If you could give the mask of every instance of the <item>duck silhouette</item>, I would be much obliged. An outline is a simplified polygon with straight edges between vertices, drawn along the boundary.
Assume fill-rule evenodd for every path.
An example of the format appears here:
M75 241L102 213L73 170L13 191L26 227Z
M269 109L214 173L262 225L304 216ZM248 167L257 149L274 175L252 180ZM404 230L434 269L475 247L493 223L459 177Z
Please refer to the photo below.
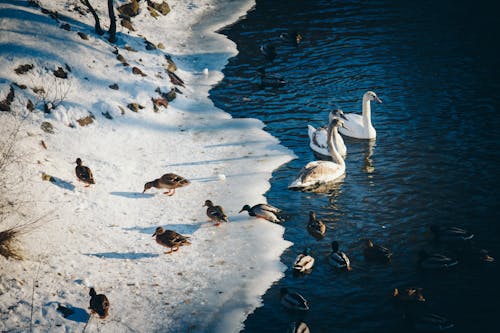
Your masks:
M91 169L89 167L82 165L82 160L78 157L75 162L77 165L75 168L75 172L77 177L79 181L86 183L85 187L89 187L91 184L95 184L95 183Z
M94 288L92 287L89 292L89 294L90 298L91 296L89 309L91 310L91 314L98 314L101 319L105 319L108 316L110 303L109 302L108 298L103 294L97 294Z

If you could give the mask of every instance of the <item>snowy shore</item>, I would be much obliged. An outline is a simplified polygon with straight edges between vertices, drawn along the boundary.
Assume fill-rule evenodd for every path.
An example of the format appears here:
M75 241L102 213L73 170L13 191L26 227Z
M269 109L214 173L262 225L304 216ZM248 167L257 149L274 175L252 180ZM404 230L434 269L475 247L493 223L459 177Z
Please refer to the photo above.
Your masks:
M41 102L23 124L19 145L25 162L22 175L12 171L12 179L24 189L18 200L31 200L35 216L48 215L44 223L21 238L24 261L0 259L0 330L5 331L67 332L82 331L88 320L89 286L107 295L111 304L110 315L105 321L92 316L86 332L238 332L248 314L260 304L259 298L272 283L281 277L285 268L279 261L280 254L291 244L283 239L283 227L237 213L243 205L264 202L272 171L295 156L279 144L278 140L262 130L264 123L254 119L232 119L230 115L214 107L208 96L208 90L222 78L221 70L229 57L236 54L236 46L224 37L212 32L234 21L252 7L252 2L212 1L170 1L171 13L154 19L141 1L141 13L133 19L135 33L118 26L117 50L131 66L125 66L118 60L114 46L94 33L91 14L82 16L63 0L43 0L41 6L62 15L56 20L24 1L0 2L0 22L3 30L0 36L0 99L4 99L14 81L16 97L11 108L24 110L27 100L41 100L32 88L45 88L48 100L64 94L64 100L49 113L44 113ZM172 103L155 113L151 99L158 97L157 88L164 93L173 87L164 69L166 54L170 55L178 67L177 73L187 85ZM168 172L173 172L190 179L192 183L169 197L154 191L142 194L143 184ZM168 256L151 236L159 225L191 236L192 244ZM224 207L231 223L215 227L208 221L203 204L207 198ZM75 179L74 169L77 156L93 170L96 184L87 189ZM65 318L56 310L59 305L75 309L75 315ZM52 72L59 67L66 68L68 79L53 78ZM143 37L156 45L161 42L166 49L146 50ZM92 125L80 126L77 121L90 113L94 116ZM34 64L33 69L21 75L14 71L22 64ZM104 3L96 6L106 28L106 8ZM50 122L54 129L53 135L40 129L42 122ZM145 107L134 113L126 107L132 102ZM57 178L56 183L42 180L42 172ZM138 67L146 76L132 74L132 67ZM84 41L76 32L84 32L90 38ZM70 30L60 29L61 24L69 24ZM0 112L1 122L8 116ZM119 90L110 89L116 83Z

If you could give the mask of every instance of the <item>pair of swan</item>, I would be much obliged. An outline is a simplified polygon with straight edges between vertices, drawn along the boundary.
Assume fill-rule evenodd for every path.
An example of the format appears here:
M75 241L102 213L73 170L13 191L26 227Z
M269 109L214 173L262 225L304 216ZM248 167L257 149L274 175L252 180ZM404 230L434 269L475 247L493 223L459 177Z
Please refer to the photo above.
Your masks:
M311 126L307 127L310 139L310 147L319 154L331 157L333 161L316 161L310 162L300 171L298 176L288 187L291 189L304 189L331 182L336 180L345 174L345 163L342 155L346 154L347 150L339 131L344 135L360 139L376 139L376 130L371 123L371 101L382 102L373 91L368 91L363 95L362 115L354 114L344 114L340 109L333 112L329 115L330 121L325 135L325 128L315 129Z

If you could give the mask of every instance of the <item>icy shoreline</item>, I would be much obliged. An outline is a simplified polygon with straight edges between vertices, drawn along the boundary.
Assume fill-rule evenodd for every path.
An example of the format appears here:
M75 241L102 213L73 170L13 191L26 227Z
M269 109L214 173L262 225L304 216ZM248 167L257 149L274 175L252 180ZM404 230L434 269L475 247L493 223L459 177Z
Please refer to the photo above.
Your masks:
M165 52L172 55L186 84L184 92L162 112L155 113L150 105L151 93L157 87L166 92L172 86L165 78L160 62L163 51L148 52L143 50L142 38L122 30L118 37L119 52L133 65L140 66L147 77L132 76L129 69L118 64L111 45L92 34L91 17L67 19L73 29L71 34L35 8L20 4L0 4L0 19L5 32L0 38L1 93L12 82L30 85L43 84L49 67L67 63L72 70L69 80L71 88L65 101L48 116L37 110L31 115L25 130L31 134L21 141L23 150L30 152L26 174L14 176L27 185L24 197L36 201L40 213L55 211L50 220L22 238L25 262L13 262L0 258L2 273L0 280L0 329L11 331L24 331L32 324L36 331L80 331L88 318L83 315L88 305L88 286L107 295L111 303L110 316L107 320L92 319L86 330L112 332L166 332L189 331L238 332L248 314L260 304L260 297L285 269L279 260L281 253L291 244L283 239L283 227L238 214L241 206L266 201L263 195L268 189L272 171L294 155L262 129L263 123L254 119L232 119L230 115L214 107L208 96L209 88L222 78L221 70L229 57L236 54L235 44L213 31L233 22L251 7L252 3L224 5L224 1L200 1L170 1L172 11L153 26L144 10L136 20L136 26L149 40L166 44ZM170 197L159 194L141 194L143 183L166 172L175 172L191 180L192 184ZM191 236L192 244L169 256L150 238L158 224ZM207 220L202 204L208 198L225 208L232 222L215 229ZM88 190L74 180L74 163L77 156L93 169L97 184ZM90 110L97 117L90 126L70 128L77 118ZM39 69L25 78L15 74L14 69L23 63L32 63ZM138 113L127 111L123 116L118 107L132 100L147 106ZM80 317L65 319L56 309L59 304L79 310ZM57 186L40 178L42 172L55 176L64 181L67 186ZM52 10L64 11L65 1L41 1ZM56 134L48 134L40 130L41 121L51 121ZM79 30L91 35L91 42L84 42L74 33ZM24 20L31 20L31 31L21 30ZM115 92L107 87L116 82L121 89ZM47 151L39 147L40 139L47 143ZM123 51L125 45L135 48L138 52ZM100 114L108 112L114 120L108 120ZM30 93L16 90L19 95Z

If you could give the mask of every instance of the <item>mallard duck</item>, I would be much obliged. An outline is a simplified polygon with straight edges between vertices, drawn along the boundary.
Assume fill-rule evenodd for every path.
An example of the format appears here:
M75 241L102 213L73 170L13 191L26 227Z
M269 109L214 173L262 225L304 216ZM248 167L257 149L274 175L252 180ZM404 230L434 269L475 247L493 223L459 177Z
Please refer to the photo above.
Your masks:
M258 70L258 74L260 78L260 87L262 88L267 87L271 87L276 88L284 86L287 82L283 77L276 75L271 74L267 74L264 68L259 68Z
M339 251L339 245L337 241L333 241L331 244L332 250L332 252L329 257L329 263L333 266L338 269L344 269L348 271L352 269L350 265L350 261L346 254L343 252Z
M161 227L157 227L152 237L156 237L156 242L162 246L170 248L170 251L164 253L169 254L178 250L180 246L189 245L191 244L188 236L184 236L172 230L166 230Z
M160 189L167 189L169 190L163 193L169 196L174 195L176 188L182 187L190 184L190 181L179 175L172 173L167 173L159 178L149 182L145 183L143 193L147 190L153 187Z
M326 233L326 225L320 220L316 219L316 216L314 211L310 211L309 216L309 221L307 227L308 231L313 237L318 238L323 238L325 233Z
M495 258L494 257L490 255L489 251L485 249L482 249L478 250L478 255L480 262L485 263L491 263L495 262Z
M417 314L407 314L408 317L413 326L416 331L427 332L436 332L445 331L451 329L455 326L451 321L444 317L440 315L434 313L426 312L422 313L417 311Z
M352 113L348 113L345 115L347 119L345 122L345 127L339 130L341 134L347 136L359 139L376 139L376 131L371 122L371 101L376 101L379 103L383 103L373 91L368 91L363 95L362 110L362 115Z
M265 44L261 44L260 49L261 52L267 60L273 62L277 55L276 51L276 47L271 43L263 43Z
M383 246L379 245L374 245L374 243L369 239L367 239L365 243L364 254L365 259L368 261L383 262L389 262L392 256L392 252L387 248Z
M82 165L82 160L78 157L75 162L77 165L75 168L75 172L78 179L83 182L88 184L84 186L87 187L95 183L92 172L89 167Z
M290 327L288 331L288 333L310 333L310 331L309 327L302 321L298 323L294 322L290 325Z
M332 161L317 160L310 162L303 167L296 178L288 187L289 189L296 190L304 190L339 181L345 173L345 164L344 160L335 147L334 142L334 137L339 134L337 132L339 127L343 126L343 122L338 119L333 119L330 123L328 129L328 147Z
M287 288L281 288L280 291L280 301L283 306L288 309L293 310L307 311L309 308L308 301L301 295L297 292L289 292Z
M408 287L403 290L402 288L401 292L398 288L394 288L392 295L395 300L400 303L408 303L421 302L425 302L426 300L422 293L422 288Z
M309 145L312 150L318 154L322 156L330 157L331 155L328 149L328 126L324 126L316 128L308 124L308 134L310 141ZM347 149L341 135L340 136L337 131L334 135L334 144L335 148L339 153L340 155L345 156L347 152ZM344 114L342 110L338 109L329 113L329 123L334 119L346 119Z
M219 226L221 222L228 222L228 218L223 209L221 206L215 206L210 200L206 200L204 205L202 205L207 207L206 213L207 215L210 219L211 220L215 222L214 226Z
M284 41L290 43L295 46L298 46L302 40L303 38L301 34L296 31L291 31L293 32L286 33L282 33L280 34L280 38Z
M315 261L313 257L309 255L309 250L307 247L302 253L297 256L293 266L294 271L302 273L307 272L311 270L313 266Z
M263 204L257 204L252 207L248 205L244 205L240 212L247 211L249 215L254 217L261 218L274 223L279 223L283 222L278 215L281 211L281 210L271 205L262 203Z
M470 241L475 235L462 228L451 226L453 227L442 227L438 225L431 225L430 228L431 231L434 235L436 240L441 241L447 243L461 243Z
M91 296L89 309L90 309L92 314L96 313L101 319L105 319L108 315L109 309L110 304L108 298L103 294L96 294L95 288L91 287L89 292L90 298Z
M457 265L458 261L440 253L428 253L424 250L419 251L419 257L418 264L420 268L434 270L445 269L453 267Z

